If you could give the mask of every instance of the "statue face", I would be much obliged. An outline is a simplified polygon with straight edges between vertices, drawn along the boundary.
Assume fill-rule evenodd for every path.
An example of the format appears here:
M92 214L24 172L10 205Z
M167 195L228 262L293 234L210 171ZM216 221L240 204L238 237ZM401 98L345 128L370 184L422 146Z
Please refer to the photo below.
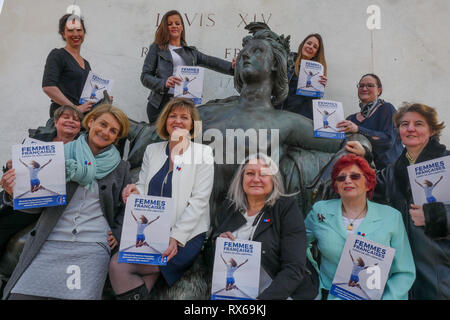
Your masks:
M241 52L241 57L239 63L240 68L240 72L244 81L259 80L269 77L274 69L274 57L272 49L270 45L267 41L259 39L253 39L248 42Z

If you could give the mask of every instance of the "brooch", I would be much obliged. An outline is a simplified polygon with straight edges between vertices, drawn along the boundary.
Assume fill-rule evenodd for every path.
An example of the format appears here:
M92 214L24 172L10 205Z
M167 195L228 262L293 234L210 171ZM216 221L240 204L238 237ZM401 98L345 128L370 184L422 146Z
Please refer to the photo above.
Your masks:
M321 213L318 213L318 216L317 214L319 222L323 222L325 218Z

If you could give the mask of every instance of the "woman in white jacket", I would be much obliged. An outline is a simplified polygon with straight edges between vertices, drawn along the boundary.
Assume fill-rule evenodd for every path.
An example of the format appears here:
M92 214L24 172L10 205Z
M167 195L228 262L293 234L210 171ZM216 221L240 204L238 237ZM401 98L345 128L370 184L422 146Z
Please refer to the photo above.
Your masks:
M212 149L208 146L190 141L194 135L194 122L201 120L196 108L190 99L174 98L167 104L157 120L157 134L166 141L149 145L145 152L138 182L127 186L123 191L122 196L125 202L131 193L157 196L172 197L174 205L174 212L172 216L169 247L163 254L167 259L167 266L158 266L139 264L118 263L117 259L118 255L114 255L110 264L110 281L118 299L143 299L152 288L161 273L169 286L173 285L193 263L199 253L210 225L209 200L213 185L214 173L214 165Z

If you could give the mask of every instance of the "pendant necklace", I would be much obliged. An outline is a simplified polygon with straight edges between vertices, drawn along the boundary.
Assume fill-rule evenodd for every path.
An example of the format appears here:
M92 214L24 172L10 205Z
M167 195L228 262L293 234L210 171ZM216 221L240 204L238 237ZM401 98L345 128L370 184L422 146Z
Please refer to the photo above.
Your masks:
M352 220L351 221L347 228L347 230L352 231L353 229L353 222L357 219L365 212L367 207L367 202L365 206L363 209L357 217ZM347 213L343 205L342 203L342 211L345 213Z

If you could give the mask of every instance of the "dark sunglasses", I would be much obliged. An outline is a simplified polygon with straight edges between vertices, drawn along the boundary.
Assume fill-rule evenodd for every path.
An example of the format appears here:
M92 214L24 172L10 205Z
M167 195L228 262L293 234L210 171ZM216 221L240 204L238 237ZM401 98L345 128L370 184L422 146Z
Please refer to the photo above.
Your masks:
M358 180L363 176L359 173L353 173L349 175L349 176L351 180ZM336 177L336 181L340 182L344 182L346 180L347 176L348 175L340 175Z

